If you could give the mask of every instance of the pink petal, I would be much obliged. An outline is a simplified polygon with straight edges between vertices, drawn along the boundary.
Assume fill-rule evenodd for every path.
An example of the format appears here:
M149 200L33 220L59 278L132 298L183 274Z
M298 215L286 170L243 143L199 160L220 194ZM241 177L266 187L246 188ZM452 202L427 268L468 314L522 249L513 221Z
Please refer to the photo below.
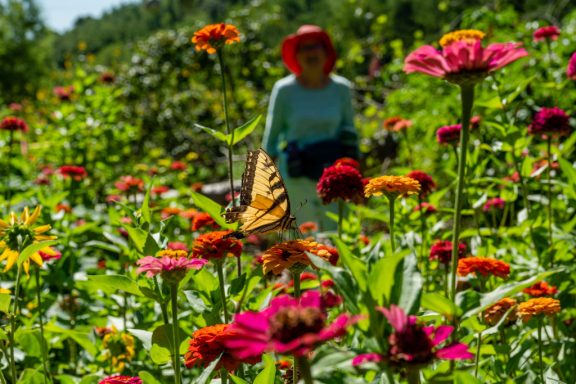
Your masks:
M352 367L356 367L365 363L369 362L373 362L377 363L383 360L382 356L376 353L367 353L365 354L361 354L356 356L352 361Z
M448 65L440 52L431 46L422 46L417 49L408 55L405 60L405 64L403 69L406 73L419 72L436 77L443 77L448 70Z
M392 327L397 331L402 331L408 325L409 321L408 317L402 309L396 305L392 304L389 309L383 308L378 308L385 316L388 320Z
M435 352L437 358L449 360L466 359L473 359L474 355L468 351L468 345L461 343L453 343Z
M433 346L437 346L443 342L451 335L453 331L453 327L452 326L448 326L442 325L435 329L434 336L432 340Z

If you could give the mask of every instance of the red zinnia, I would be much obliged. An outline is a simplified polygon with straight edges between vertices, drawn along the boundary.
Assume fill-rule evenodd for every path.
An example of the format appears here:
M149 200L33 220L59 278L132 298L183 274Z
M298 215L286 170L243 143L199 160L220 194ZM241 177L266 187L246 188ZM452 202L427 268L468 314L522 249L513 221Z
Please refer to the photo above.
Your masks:
M560 30L558 27L551 25L552 26L547 26L539 28L534 32L533 37L533 41L537 42L545 40L557 40L557 39L560 34Z
M452 255L452 242L447 240L443 241L439 240L432 245L430 252L429 258L432 260L437 259L440 263L445 264L451 263ZM466 244L460 242L458 252L459 258L463 258L466 253Z
M195 32L192 41L195 45L196 51L205 50L210 54L214 54L219 49L226 45L232 44L240 41L240 36L239 32L235 26L231 24L220 23L208 25Z
M185 163L181 161L175 161L170 165L170 169L173 170L178 171L182 171L186 170L187 166L186 163Z
M552 296L558 292L557 287L549 285L549 284L543 281L539 281L541 282L536 283L530 287L528 287L522 291L532 297Z
M198 231L203 228L211 229L215 229L219 228L219 226L209 213L201 212L196 214L195 214L192 220L191 229L193 231Z
M75 181L79 181L87 177L87 172L84 167L72 165L64 165L59 168L59 172L62 176L67 177L73 178Z
M218 370L223 366L228 372L236 370L242 363L257 364L260 360L260 356L251 357L241 360L232 355L230 351L225 345L225 341L230 339L235 333L230 330L230 324L216 324L218 325L209 326L199 329L194 332L190 341L189 348L184 357L186 367L191 368L197 365L201 365L205 368L213 361L220 357L220 359L215 369Z
M528 127L528 134L543 135L566 136L570 134L572 130L572 128L569 123L569 117L564 110L557 107L547 108L543 107L535 114L531 123Z
M20 131L25 133L29 131L29 128L25 122L25 121L19 118L11 116L9 116L4 118L0 124L0 130L15 131Z
M325 205L339 199L347 201L359 201L362 199L364 186L361 173L356 168L346 165L334 165L324 169L322 176L320 178L316 188L318 195L322 200Z
M240 257L242 250L242 243L237 239L231 237L227 238L225 236L233 232L231 231L214 231L198 236L195 241L192 251L193 257L201 258L209 260L217 259L221 259L228 256Z
M111 376L104 379L99 382L99 384L142 384L142 379L137 376L131 377L132 376L128 376L114 375L116 376Z
M343 165L350 166L360 171L360 165L358 161L352 158L348 157L344 157L339 159L334 162L334 166L341 166Z
M407 176L418 181L420 184L420 189L419 193L421 197L424 197L432 191L436 186L436 185L431 176L422 171L416 170L410 172Z
M490 258L478 257L466 257L468 258L463 258L458 261L458 266L457 271L460 276L465 276L472 273L479 274L485 277L491 275L502 278L507 278L510 272L510 266L506 263L502 261Z
M574 52L569 60L569 61L566 72L567 73L567 77L572 80L576 80L576 51L575 54Z
M436 133L437 138L437 142L441 144L456 144L460 141L461 124L457 124L453 125L445 126L439 128Z
M417 205L414 209L414 211L422 211L427 214L432 213L434 213L438 211L436 207L433 205L427 202L422 202L421 204Z
M488 212L494 210L494 211L503 210L505 206L505 202L502 198L497 197L495 198L488 199L486 203L484 204L483 209L484 212Z
M143 191L144 187L144 180L128 175L126 176L121 176L119 181L114 184L117 189L123 192L139 191Z
M161 195L169 191L170 189L170 187L162 185L158 186L154 186L151 190L152 193L156 195Z

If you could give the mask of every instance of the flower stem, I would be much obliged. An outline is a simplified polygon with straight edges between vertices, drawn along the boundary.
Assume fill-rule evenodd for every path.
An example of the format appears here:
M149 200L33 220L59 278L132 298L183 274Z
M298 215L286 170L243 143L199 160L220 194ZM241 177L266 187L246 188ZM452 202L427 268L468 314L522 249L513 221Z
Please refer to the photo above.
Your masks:
M552 139L550 134L547 139L547 145L548 165L547 169L548 187L547 193L548 201L548 240L550 256L550 266L553 267L554 265L554 260L552 246L553 246L552 231L552 223L553 219L552 210L552 181L551 170L552 164L551 143Z
M229 314L228 316L225 288L224 284L225 284L224 276L223 271L223 261L221 260L217 260L216 263L217 270L219 282L221 301L223 309L224 315L224 319L225 323L229 323Z
M542 343L542 320L540 315L538 318L538 341L539 361L539 371L541 382L541 383L545 383L543 371L543 364Z
M294 297L298 298L299 297L301 296L301 284L300 273L299 271L295 273L294 272L292 273L293 277L293 281Z
M220 371L221 380L221 384L227 384L228 380L228 372L225 368L221 368Z
M390 235L391 251L393 252L395 251L394 232L394 207L395 197L390 196L389 198L388 196L390 206L389 217L389 221L390 221L389 225L390 227L389 229Z
M11 208L11 188L10 184L11 174L11 164L13 148L14 136L14 131L10 130L9 137L8 149L8 153L6 167L6 172L7 172L6 176L5 197L7 209L7 213L9 213Z
M239 255L237 258L236 256L237 266L237 270L238 278L240 278L242 274L242 268L241 259Z
M48 352L44 333L43 314L41 296L40 273L39 266L35 270L36 290L38 310L39 310L39 323L41 343L42 362L44 371L44 384L48 381L52 382L49 368L49 364L47 358Z
M298 362L298 366L300 374L300 376L303 380L305 384L313 384L310 365L309 362L305 356L295 358ZM298 382L297 380L296 383Z
M422 206L422 197L419 193L418 198L418 202L420 209L419 213L420 219L420 233L421 237L420 256L420 268L424 282L424 288L426 289L427 282L425 270L426 268L426 262L424 253L425 239L426 227L425 212Z
M475 373L474 375L477 380L478 378L479 364L480 358L480 354L482 339L482 332L481 330L478 334L477 348L475 360Z
M456 274L458 262L459 241L461 225L461 213L464 187L465 182L466 159L469 136L469 130L470 120L474 98L474 85L461 85L462 117L462 127L460 141L460 151L458 163L458 171L457 188L455 201L454 218L454 225L452 241L452 250L450 292L450 300L455 303L457 283Z
M342 225L344 210L344 204L343 200L339 199L337 205L338 203L338 237L341 241L342 239Z
M178 283L170 285L171 302L172 310L172 325L173 351L174 375L175 380L175 384L181 384L180 367L180 355L179 348L180 344L179 339L178 314Z
M407 382L410 384L420 384L420 371L419 369L414 367L409 367L411 368L407 368L406 377L407 375Z
M228 159L229 177L231 198L232 206L235 207L234 190L233 162L233 153L234 131L230 126L228 110L228 104L226 87L225 68L224 63L223 50L218 48L217 54L220 66L222 88L225 119L227 134L229 136L228 149Z
M13 384L17 382L17 377L15 357L15 343L16 321L16 316L18 312L18 300L20 292L20 281L22 273L22 265L18 265L17 271L17 275L15 284L15 288L13 308L13 312L9 315L10 319L10 364L12 380Z

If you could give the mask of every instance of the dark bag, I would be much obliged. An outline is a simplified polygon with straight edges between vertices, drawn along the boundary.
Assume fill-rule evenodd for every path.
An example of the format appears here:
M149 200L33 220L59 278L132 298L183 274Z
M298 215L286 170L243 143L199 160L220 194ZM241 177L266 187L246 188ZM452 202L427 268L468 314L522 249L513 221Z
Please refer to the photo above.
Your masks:
M285 150L287 157L288 173L290 177L306 177L312 180L317 181L322 175L324 168L331 166L338 158L346 157L357 158L357 147L345 144L339 139L330 139L309 144L301 147L295 142L289 143Z

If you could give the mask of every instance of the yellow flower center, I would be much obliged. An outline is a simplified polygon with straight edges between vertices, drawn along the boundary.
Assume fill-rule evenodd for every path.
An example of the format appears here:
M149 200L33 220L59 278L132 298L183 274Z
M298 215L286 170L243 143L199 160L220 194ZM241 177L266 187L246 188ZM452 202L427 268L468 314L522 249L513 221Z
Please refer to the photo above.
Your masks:
M459 30L451 32L446 34L439 40L439 44L443 47L445 47L457 41L463 41L471 43L481 40L485 37L485 33L478 30L470 30Z

